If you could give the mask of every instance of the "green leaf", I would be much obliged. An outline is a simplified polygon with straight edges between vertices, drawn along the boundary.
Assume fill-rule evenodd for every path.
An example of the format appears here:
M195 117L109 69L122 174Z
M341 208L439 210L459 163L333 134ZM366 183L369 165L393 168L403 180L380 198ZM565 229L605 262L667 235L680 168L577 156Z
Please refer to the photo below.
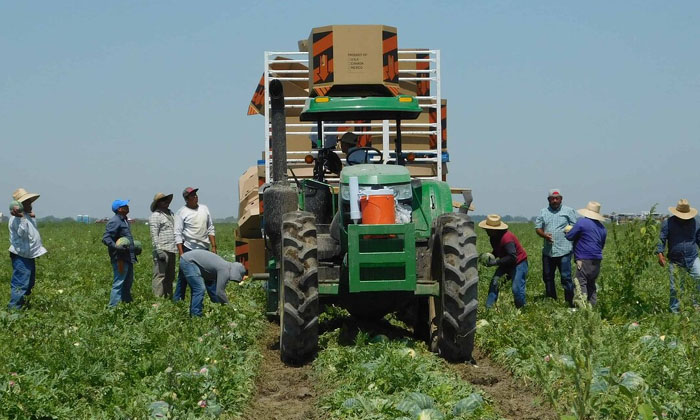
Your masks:
M645 403L638 406L637 409L638 413L642 416L642 420L653 420L655 416L654 415L654 411L651 405Z

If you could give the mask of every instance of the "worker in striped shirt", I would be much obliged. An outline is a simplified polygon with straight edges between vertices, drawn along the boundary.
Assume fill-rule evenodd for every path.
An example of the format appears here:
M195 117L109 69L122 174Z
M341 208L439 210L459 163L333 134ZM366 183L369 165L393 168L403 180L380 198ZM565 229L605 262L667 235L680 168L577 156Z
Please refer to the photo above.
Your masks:
M173 194L166 195L162 193L157 193L154 198L150 208L152 213L149 219L149 225L152 243L154 267L152 282L152 288L153 292L156 297L172 297L173 293L173 284L175 276L175 272L176 256L178 252L176 245L174 233L174 215L169 206L173 198Z
M573 208L562 205L563 196L558 188L549 190L548 197L549 206L541 210L535 221L535 227L537 235L543 238L542 261L542 273L546 296L557 300L556 286L554 282L555 276L555 269L559 271L565 299L569 306L573 307L574 288L571 273L571 265L573 245L565 236L577 221L577 217Z

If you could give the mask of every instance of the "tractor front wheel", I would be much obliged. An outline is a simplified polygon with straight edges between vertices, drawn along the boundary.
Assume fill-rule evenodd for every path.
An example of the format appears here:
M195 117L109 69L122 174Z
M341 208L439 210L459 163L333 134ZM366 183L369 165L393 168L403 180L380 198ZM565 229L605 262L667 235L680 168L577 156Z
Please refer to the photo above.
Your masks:
M473 224L465 214L452 213L439 216L433 244L433 262L432 271L434 278L440 282L440 296L430 299L428 311L431 321L431 348L447 360L456 362L471 360L474 343L474 335L476 328L478 297L478 278L476 236Z
M315 218L311 213L299 211L284 214L282 225L282 252L280 276L281 317L280 322L281 329L280 342L281 359L285 364L294 365L302 364L312 358L316 350L318 342L318 319L319 315L317 259L317 240Z

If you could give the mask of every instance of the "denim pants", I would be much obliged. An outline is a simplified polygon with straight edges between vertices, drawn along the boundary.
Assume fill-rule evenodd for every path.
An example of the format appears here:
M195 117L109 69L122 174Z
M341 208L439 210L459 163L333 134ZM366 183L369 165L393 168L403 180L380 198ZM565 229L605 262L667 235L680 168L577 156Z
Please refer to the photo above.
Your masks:
M188 284L186 280L182 270L181 264L178 270L178 275L177 277L175 290L173 296L173 301L177 301L184 300L186 295L187 284ZM183 254L191 250L183 245ZM182 264L182 259L180 259L180 260Z
M11 288L11 294L8 309L20 309L25 302L25 297L30 295L35 283L36 270L35 259L22 257L12 253L10 254L13 270L10 286Z
M669 261L668 265L670 282L670 311L676 313L680 310L680 303L677 295L676 280L674 277L674 271L678 268L685 270L695 281L698 294L700 294L700 257L697 257L688 268ZM693 302L697 303L696 297L693 295ZM685 290L681 282L681 291Z
M571 275L571 263L572 253L557 257L542 256L542 272L546 296L555 299L557 298L556 287L554 282L555 274L555 269L559 269L560 276L566 302L568 302L570 306L573 305L574 288Z
M115 307L120 302L128 303L132 301L131 290L134 278L133 263L122 261L123 266L121 272L119 270L119 262L112 262L113 272L114 276L112 288L110 296L109 307Z
M216 281L206 283L201 274L200 268L196 264L180 259L180 270L191 289L190 316L202 316L204 295L205 289L213 303L218 303L219 301L216 295Z
M525 260L513 267L506 268L498 267L492 278L486 303L486 307L490 308L494 305L498 298L499 290L499 280L505 275L507 278L512 279L512 291L516 308L520 308L525 305L525 295L527 275L529 266L527 260Z

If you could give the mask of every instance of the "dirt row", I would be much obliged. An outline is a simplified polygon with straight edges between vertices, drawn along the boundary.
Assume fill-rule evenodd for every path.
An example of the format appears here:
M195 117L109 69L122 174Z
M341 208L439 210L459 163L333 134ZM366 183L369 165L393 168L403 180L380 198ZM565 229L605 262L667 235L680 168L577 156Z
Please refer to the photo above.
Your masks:
M317 410L320 390L313 385L310 364L300 367L285 366L279 359L279 326L271 322L263 333L261 350L264 356L256 382L256 392L249 406L241 418L248 420L268 419L273 420L322 420L321 414ZM495 409L506 419L519 420L556 420L557 416L536 390L515 379L509 372L497 365L478 349L474 350L475 363L464 363L448 365L465 380L484 392L491 400Z

